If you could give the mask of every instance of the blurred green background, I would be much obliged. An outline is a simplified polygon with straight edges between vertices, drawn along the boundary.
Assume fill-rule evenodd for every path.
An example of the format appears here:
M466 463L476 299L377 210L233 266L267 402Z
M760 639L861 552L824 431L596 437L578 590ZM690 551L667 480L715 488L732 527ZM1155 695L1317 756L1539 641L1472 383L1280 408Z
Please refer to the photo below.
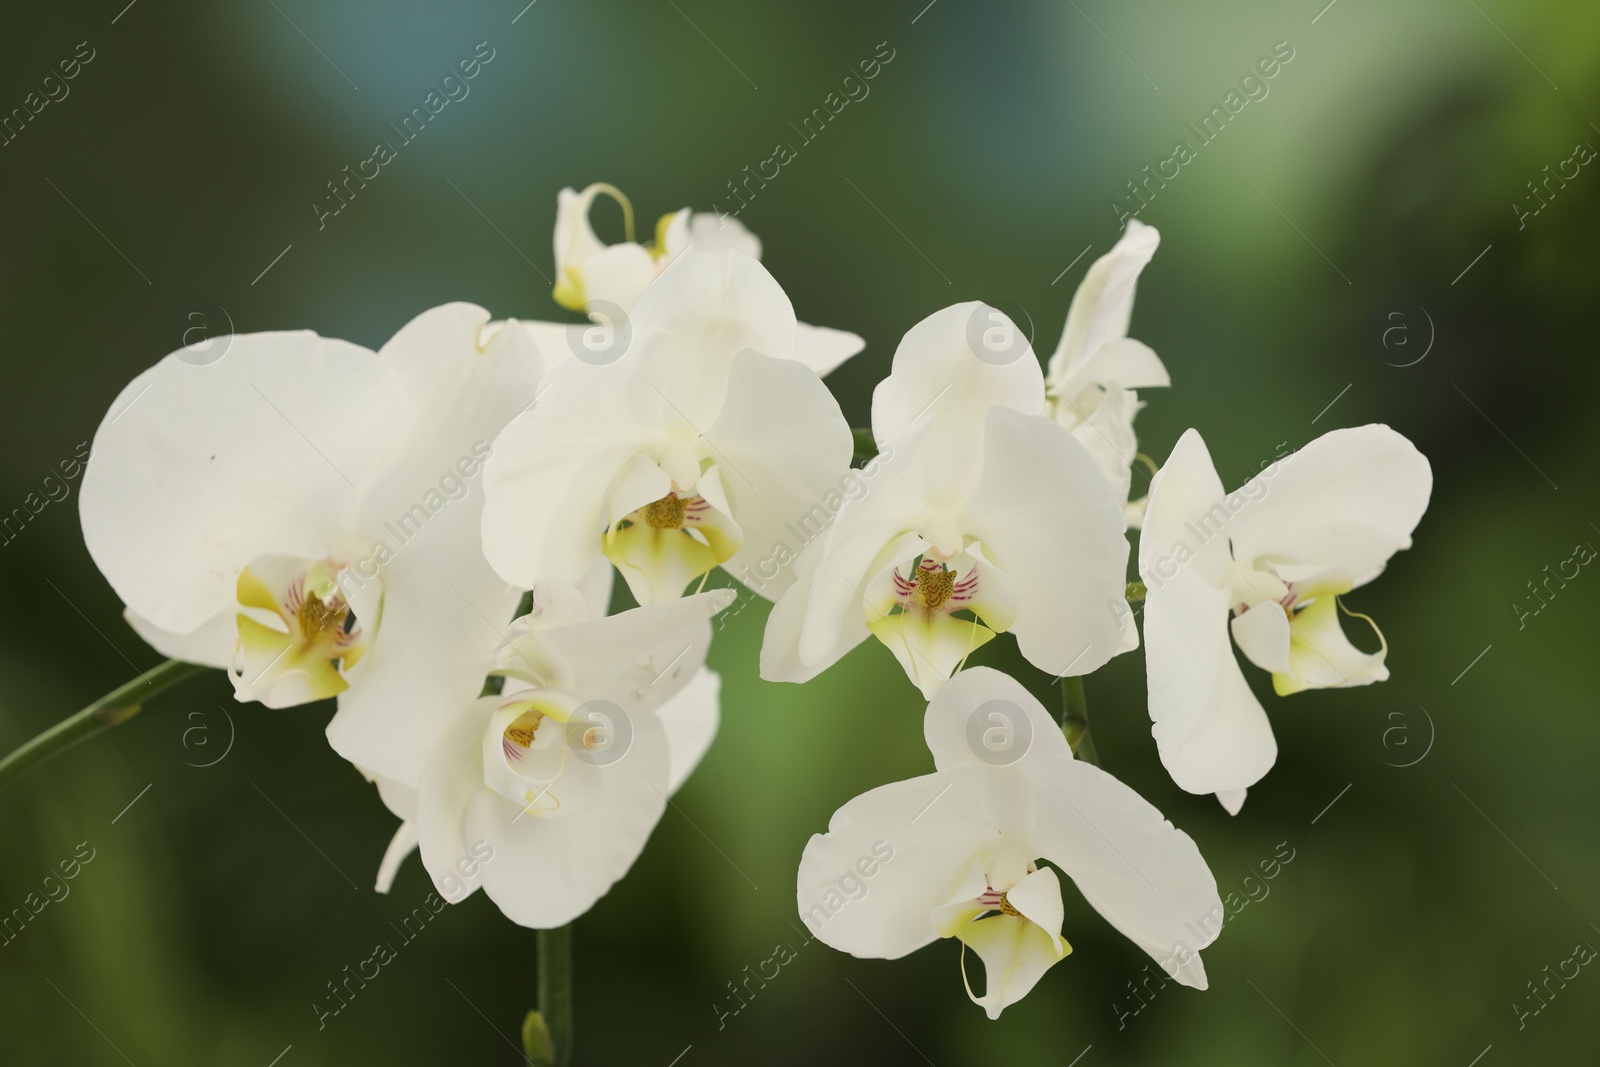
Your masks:
M1212 988L1129 996L1147 960L1069 891L1066 933L1076 951L996 1024L965 999L952 942L896 962L856 960L799 937L793 885L799 851L837 806L868 787L929 770L916 692L875 642L803 688L759 681L760 601L720 631L711 658L725 679L722 734L629 876L576 925L580 1064L1174 1064L1594 1064L1600 1044L1600 977L1585 969L1534 1016L1528 987L1600 934L1596 610L1600 581L1588 567L1521 625L1514 605L1581 542L1600 545L1594 439L1597 169L1585 165L1535 217L1528 184L1600 137L1600 13L1592 3L1506 0L937 3L505 0L433 5L272 0L214 4L101 1L31 8L0 37L0 111L20 106L84 40L95 58L0 151L0 511L21 506L88 439L123 383L173 348L196 310L246 331L306 326L375 347L419 310L459 298L520 318L565 318L548 295L556 190L610 180L649 218L682 206L731 208L727 185L790 140L799 154L743 211L803 320L859 331L869 348L828 380L853 424L862 425L900 334L935 308L978 297L1008 309L1049 353L1083 269L1118 236L1112 202L1282 40L1295 58L1142 212L1163 240L1141 283L1133 330L1166 360L1175 388L1147 393L1140 443L1160 460L1187 426L1201 427L1230 486L1276 451L1335 427L1384 420L1413 438L1435 465L1436 493L1410 550L1349 603L1380 621L1391 647L1389 683L1275 699L1258 671L1282 754L1237 818L1174 787L1158 763L1144 708L1142 657L1122 656L1087 681L1102 760L1197 839L1225 894L1285 842L1295 857L1205 954ZM480 895L445 912L321 1031L312 1004L431 888L413 859L386 898L368 888L394 821L321 737L328 706L276 712L235 704L222 677L206 677L0 794L0 911L19 906L84 841L95 858L0 954L0 1064L507 1064L533 993L532 940ZM87 558L72 496L49 503L0 549L0 748L8 749L154 662ZM312 203L482 41L495 52L470 89L320 231ZM869 89L804 146L792 129L884 41L894 54ZM783 942L799 957L719 1028L728 988ZM1005 637L979 657L1052 694Z

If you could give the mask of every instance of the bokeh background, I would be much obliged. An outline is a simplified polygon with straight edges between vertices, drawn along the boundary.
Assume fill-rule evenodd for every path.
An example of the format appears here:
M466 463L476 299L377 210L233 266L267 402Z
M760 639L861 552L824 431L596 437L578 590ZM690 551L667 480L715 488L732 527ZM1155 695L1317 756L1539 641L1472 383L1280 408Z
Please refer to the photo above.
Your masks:
M1585 164L1534 216L1529 184L1600 138L1600 9L1577 0L980 3L499 0L441 4L99 1L14 9L0 41L0 110L10 110L85 41L94 58L0 153L0 511L19 507L86 442L123 383L173 348L196 312L244 331L306 326L374 347L425 307L468 298L503 316L567 318L548 296L556 190L604 179L625 188L646 220L682 206L732 208L728 185L789 140L798 153L742 212L803 319L859 331L869 348L828 379L852 424L862 425L900 334L937 307L979 297L1009 310L1050 352L1083 269L1118 236L1113 201L1282 40L1294 59L1141 213L1163 240L1141 283L1132 332L1164 357L1175 387L1148 393L1140 441L1159 460L1187 426L1201 427L1230 485L1275 452L1335 427L1383 420L1409 435L1434 462L1436 491L1413 547L1349 603L1379 620L1392 647L1388 684L1275 699L1254 671L1280 739L1280 761L1236 818L1169 782L1148 733L1140 655L1122 656L1087 681L1102 760L1197 839L1226 894L1280 848L1295 856L1205 953L1212 988L1129 993L1148 961L1069 891L1066 934L1076 951L996 1024L965 999L952 942L895 962L853 959L799 937L793 885L799 851L839 804L869 787L929 770L916 693L874 642L803 688L761 682L755 664L766 607L757 600L719 632L711 658L725 679L722 734L632 872L576 926L578 1062L588 1064L1277 1064L1594 1064L1600 1039L1600 977L1589 969L1536 1002L1528 989L1600 934L1596 616L1600 579L1591 566L1539 602L1528 591L1584 543L1597 546L1595 244L1600 170ZM414 860L386 898L368 888L394 823L367 784L323 743L327 706L276 712L234 704L221 676L170 693L125 727L71 752L0 794L0 910L10 911L85 842L95 858L0 954L0 1062L7 1064L508 1064L533 991L533 938L478 896L443 913L323 1030L312 1005L430 889ZM82 547L73 482L0 547L0 749L11 747L153 663ZM455 104L321 230L312 203L482 41L495 54ZM894 57L814 141L800 145L796 125L882 44ZM798 955L736 1015L727 989L783 942ZM1049 691L1004 637L979 657Z

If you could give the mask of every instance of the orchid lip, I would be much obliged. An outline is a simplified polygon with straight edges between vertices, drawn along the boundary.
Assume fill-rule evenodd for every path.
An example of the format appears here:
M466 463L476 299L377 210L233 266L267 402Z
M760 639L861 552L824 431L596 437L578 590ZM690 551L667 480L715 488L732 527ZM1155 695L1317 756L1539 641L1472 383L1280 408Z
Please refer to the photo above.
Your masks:
M571 814L588 803L582 783L571 776L575 769L569 727L580 702L569 693L551 688L520 692L503 702L488 722L482 741L482 763L486 788L521 808L521 813L544 817Z
M376 632L361 624L340 581L350 569L336 560L305 560L284 556L263 555L241 570L236 585L238 634L231 673L238 696L279 707L337 695L349 687L349 675L361 659Z
M638 507L608 527L602 538L602 553L618 567L641 604L676 598L691 581L699 580L735 555L743 538L736 522L697 490L673 489L662 497Z

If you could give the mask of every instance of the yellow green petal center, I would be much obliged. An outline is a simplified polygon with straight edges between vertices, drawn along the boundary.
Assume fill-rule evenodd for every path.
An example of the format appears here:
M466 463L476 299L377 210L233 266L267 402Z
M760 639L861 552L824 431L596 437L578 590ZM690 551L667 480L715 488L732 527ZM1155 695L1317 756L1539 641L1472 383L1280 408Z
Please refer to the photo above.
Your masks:
M731 558L739 549L743 534L736 523L696 492L682 493L674 491L631 512L608 529L603 538L603 553L617 566L642 604L678 598L689 583L698 580Z
M931 610L938 609L951 598L955 584L955 573L941 564L936 567L920 569L914 575L913 582L917 596L924 608Z
M238 640L233 671L235 686L242 699L257 699L273 707L284 707L337 695L349 687L347 676L366 652L368 635L359 624L336 578L344 568L331 560L311 561L272 555L259 557L241 571L236 582Z
M670 493L662 498L647 505L643 510L643 516L648 525L656 529L680 529L684 524L686 509L686 501L675 493Z

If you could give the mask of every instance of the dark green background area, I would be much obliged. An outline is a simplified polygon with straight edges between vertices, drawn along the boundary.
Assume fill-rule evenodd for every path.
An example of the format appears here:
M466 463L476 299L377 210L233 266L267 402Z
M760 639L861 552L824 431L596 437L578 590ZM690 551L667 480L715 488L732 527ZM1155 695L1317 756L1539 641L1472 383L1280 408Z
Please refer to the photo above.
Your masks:
M85 39L96 57L0 156L0 512L19 506L90 436L123 383L177 345L188 313L221 308L239 331L307 327L374 347L425 307L467 298L502 316L553 318L550 235L557 189L605 179L628 191L643 217L717 203L884 41L895 57L743 212L803 320L859 331L869 347L828 381L857 426L904 330L942 305L981 298L1008 310L1051 351L1083 268L1118 236L1111 202L1282 40L1295 58L1143 211L1163 245L1141 281L1133 331L1167 362L1175 388L1148 391L1140 443L1159 460L1187 426L1201 428L1230 486L1275 452L1335 427L1383 420L1410 436L1435 464L1435 494L1411 549L1348 603L1378 619L1391 646L1389 683L1278 699L1252 670L1278 732L1280 760L1237 817L1177 789L1159 766L1144 709L1142 656L1121 656L1087 682L1103 762L1197 839L1225 894L1285 842L1295 857L1205 954L1210 991L1165 987L1136 1014L1126 986L1149 962L1069 890L1066 935L1076 950L996 1024L965 999L952 942L899 961L857 960L798 937L793 872L806 839L857 792L929 769L917 695L886 650L871 642L804 688L759 681L760 604L731 618L711 653L725 680L722 734L627 878L576 925L579 1063L700 1064L1168 1064L1592 1064L1600 1038L1600 975L1587 968L1519 1030L1528 984L1600 936L1596 614L1600 576L1589 567L1520 625L1514 605L1581 541L1596 545L1594 261L1600 169L1590 164L1519 230L1515 205L1581 141L1600 146L1600 12L1582 2L1474 0L1030 4L537 0L441 4L101 1L14 10L0 39L0 112L19 105ZM236 704L220 675L198 681L0 794L0 912L18 906L83 841L96 851L70 889L0 951L0 1064L254 1064L373 1064L519 1063L515 1031L533 996L533 937L479 896L442 913L323 1031L311 1005L432 888L414 860L386 898L369 888L394 820L321 737L329 706L275 712ZM0 549L0 748L7 749L153 663L83 549L73 498L50 503ZM496 56L426 131L320 231L312 204L480 42ZM714 1004L783 941L799 955L721 1030ZM1052 695L1004 637L979 656Z

